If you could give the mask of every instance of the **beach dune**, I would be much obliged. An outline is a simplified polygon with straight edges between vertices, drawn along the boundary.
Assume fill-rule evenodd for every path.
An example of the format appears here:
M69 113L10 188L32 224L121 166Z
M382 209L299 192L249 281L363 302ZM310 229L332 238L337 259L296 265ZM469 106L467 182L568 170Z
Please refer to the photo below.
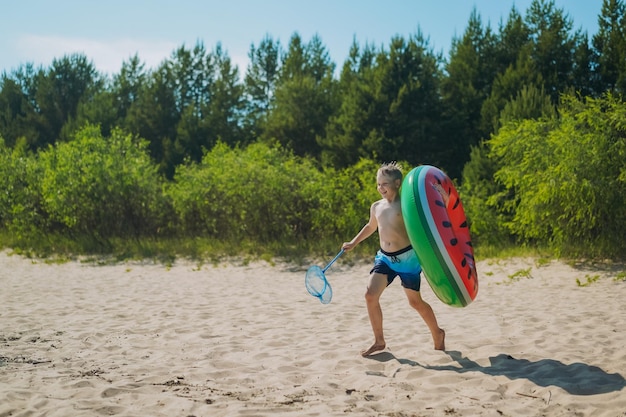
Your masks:
M452 308L439 301L423 281L423 297L431 304L447 334L445 352L435 351L427 327L407 303L399 282L394 282L381 297L388 349L365 359L358 352L373 342L363 297L370 264L353 262L346 255L325 273L333 286L334 298L327 306L308 294L303 284L307 265L229 262L212 266L183 261L168 266L145 261L102 265L74 261L58 264L21 257L0 251L0 417L33 416L382 416L395 417L426 416L626 416L626 284L623 264L570 265L560 261L542 262L532 259L485 260L478 263L480 288L476 301L464 308Z

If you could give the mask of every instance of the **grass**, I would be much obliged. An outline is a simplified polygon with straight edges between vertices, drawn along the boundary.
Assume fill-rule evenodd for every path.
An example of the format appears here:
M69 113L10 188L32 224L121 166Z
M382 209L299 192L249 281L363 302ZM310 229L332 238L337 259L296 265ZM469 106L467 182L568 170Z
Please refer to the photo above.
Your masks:
M50 264L77 261L100 265L112 264L132 260L151 260L171 267L177 260L182 259L194 262L200 267L205 264L215 265L227 261L245 265L255 261L264 261L273 264L280 261L302 265L314 262L323 263L335 256L343 242L332 236L324 239L258 242L251 239L239 241L231 241L201 237L118 238L102 241L87 237L72 238L61 235L48 235L17 238L0 229L0 248L11 248L13 253ZM558 253L546 247L507 243L500 245L479 245L474 247L476 260L487 259L491 262L505 261L513 257L531 258L535 260L535 267L539 268L560 257ZM378 248L378 236L372 236L354 249L348 256L344 256L343 262L350 264L370 259ZM508 277L512 281L530 277L530 271L520 270ZM622 272L614 279L618 281L626 281L626 273ZM580 285L590 285L583 281ZM578 262L575 258L570 262Z
M508 277L510 281L518 281L523 278L530 279L532 278L531 272L532 268L530 266L529 268L521 269L509 275Z
M531 273L532 267L528 267L528 268L521 269L516 271L508 276L508 280L507 281L497 282L496 285L505 284L510 284L514 282L516 282L522 279L531 279L533 278Z
M589 274L585 275L586 280L581 282L581 280L577 278L576 282L579 287L586 287L599 280L600 279L600 275L596 274L590 276Z
M546 247L523 245L515 245L510 243L506 243L501 245L480 245L475 247L475 257L481 259L506 259L516 257L526 257L538 259L539 265L544 265L557 256L556 252Z
M230 241L200 237L170 238L111 239L105 242L101 242L86 238L72 240L64 236L48 235L44 237L25 239L17 239L0 231L0 248L11 248L12 253L47 263L62 263L74 261L99 265L107 265L132 260L151 260L171 267L176 260L182 259L194 262L200 267L205 264L216 265L225 261L246 265L255 261L264 261L270 264L280 261L298 264L308 264L314 259L322 262L332 259L338 252L342 242L332 239L320 240L280 242L270 241L258 242L251 240ZM374 236L361 244L350 253L350 261L354 262L364 258L369 259L377 248L377 239Z
M584 280L576 279L576 282L579 287L587 287L598 281L602 277L598 274L591 275L587 274ZM615 282L626 282L626 271L622 271L617 273L613 280Z

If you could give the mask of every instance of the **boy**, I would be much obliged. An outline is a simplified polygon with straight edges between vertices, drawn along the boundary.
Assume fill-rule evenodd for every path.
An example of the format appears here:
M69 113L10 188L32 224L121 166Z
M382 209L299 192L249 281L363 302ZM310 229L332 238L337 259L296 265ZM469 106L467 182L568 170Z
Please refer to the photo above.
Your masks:
M390 162L381 166L377 172L377 189L382 198L371 205L369 221L351 241L343 243L343 249L349 251L378 230L380 245L380 249L377 253L365 296L368 313L374 336L374 342L372 346L360 353L364 357L385 349L386 343L383 334L383 318L380 302L380 298L385 288L393 281L396 276L400 276L401 282L407 296L409 303L420 315L430 330L436 350L445 350L445 331L439 327L435 315L430 305L422 300L420 292L420 279L421 267L410 242L404 223L401 210L401 203L399 191L402 183L402 174L400 166L394 162Z

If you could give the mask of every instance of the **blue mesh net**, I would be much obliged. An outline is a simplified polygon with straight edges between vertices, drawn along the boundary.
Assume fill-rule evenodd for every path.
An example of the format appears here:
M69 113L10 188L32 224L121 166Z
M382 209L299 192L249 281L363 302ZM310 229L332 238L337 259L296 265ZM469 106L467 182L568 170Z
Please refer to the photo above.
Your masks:
M311 295L320 299L323 304L328 304L332 299L332 289L321 268L317 266L312 266L307 271L305 278L305 285L308 291Z

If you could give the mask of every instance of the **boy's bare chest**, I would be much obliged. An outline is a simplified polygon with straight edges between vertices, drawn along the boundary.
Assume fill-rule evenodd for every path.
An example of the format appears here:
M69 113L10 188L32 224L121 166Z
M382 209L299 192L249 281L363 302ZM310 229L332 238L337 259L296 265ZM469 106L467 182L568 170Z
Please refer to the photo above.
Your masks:
M400 204L386 204L379 207L377 211L377 219L380 226L393 226L397 224L402 224L402 217L401 208Z

